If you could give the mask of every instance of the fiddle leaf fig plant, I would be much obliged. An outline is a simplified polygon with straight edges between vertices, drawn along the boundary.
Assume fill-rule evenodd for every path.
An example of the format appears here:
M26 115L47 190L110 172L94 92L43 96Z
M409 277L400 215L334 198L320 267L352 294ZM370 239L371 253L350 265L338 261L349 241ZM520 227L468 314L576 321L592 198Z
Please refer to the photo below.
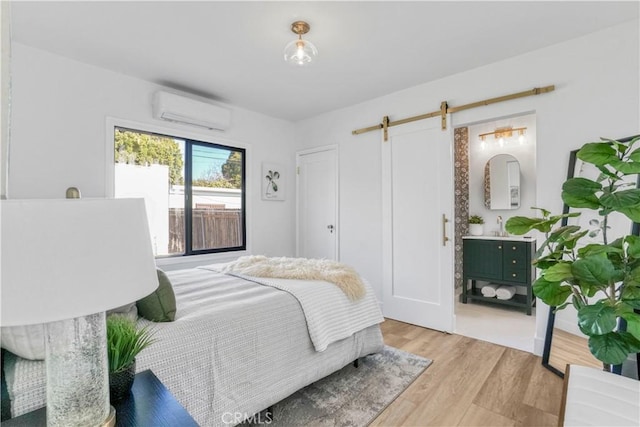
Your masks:
M577 153L577 158L596 167L600 173L596 180L579 177L570 178L562 186L562 199L568 207L596 210L599 219L588 222L595 230L575 225L557 225L563 218L578 217L580 212L555 215L545 209L535 208L541 216L532 218L519 216L512 217L506 223L506 229L510 234L521 235L535 229L545 234L545 239L537 253L533 264L541 270L539 278L533 283L533 293L547 304L561 310L571 303L577 311L578 327L587 336L590 352L606 366L620 364L632 353L640 352L640 314L633 311L640 308L640 237L634 235L608 236L609 224L611 214L619 213L634 222L640 222L640 190L625 176L640 174L640 148L634 148L640 137L635 137L626 142L602 138L601 142L586 143ZM620 319L626 320L626 332L620 329ZM592 243L596 236L599 243ZM591 243L585 241L585 235Z

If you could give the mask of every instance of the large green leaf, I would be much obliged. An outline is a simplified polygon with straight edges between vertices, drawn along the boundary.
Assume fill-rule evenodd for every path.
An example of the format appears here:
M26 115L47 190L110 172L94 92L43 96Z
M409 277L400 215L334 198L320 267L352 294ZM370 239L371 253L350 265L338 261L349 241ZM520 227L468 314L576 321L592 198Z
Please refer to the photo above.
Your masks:
M509 218L505 224L505 228L510 234L520 235L524 234L534 229L546 233L550 232L555 224L564 218L576 217L580 216L580 212L573 212L573 213L551 216L546 216L543 218L516 216ZM541 208L533 208L537 210Z
M577 279L579 283L583 283L599 287L608 285L617 273L613 265L605 256L592 256L581 259L579 259L572 264L572 275Z
M552 256L546 256L541 258L535 259L532 263L535 267L541 270L546 270L557 264L562 261Z
M548 306L561 306L567 299L571 295L572 291L570 286L563 285L559 282L551 282L540 276L533 284L533 291L536 296L544 301Z
M597 191L602 191L602 185L589 179L583 178L570 178L563 184L561 196L563 200L568 206L585 208L598 209L600 204L596 195Z
M619 332L627 343L630 349L630 353L636 353L640 352L640 340L634 337L631 333L627 332Z
M629 313L625 313L620 317L624 318L627 324L626 327L627 332L634 336L638 340L640 340L640 314L635 313L631 312Z
M627 278L621 291L620 300L632 307L640 310L640 283L631 278Z
M606 334L600 335L590 336L588 343L591 352L596 358L604 363L614 365L618 365L623 363L631 352L631 346L623 333L610 332Z
M618 211L626 216L634 222L640 222L640 206L632 206L634 207L621 208L617 209Z
M628 162L617 160L615 160L610 162L611 167L615 169L625 175L636 174L640 173L640 162L628 161Z
M542 218L532 218L520 216L515 216L510 218L509 218L505 224L505 228L509 233L517 235L521 235L526 233L534 229L539 229L540 226L548 221ZM552 228L549 225L549 229L545 231L547 232Z
M640 162L640 148L639 148L632 151L628 154L628 158L631 160L636 162Z
M551 282L561 282L572 277L572 271L571 264L566 262L562 262L556 264L549 268L544 272L544 277L546 281Z
M596 244L590 244L578 249L578 255L580 258L584 258L588 257L602 254L615 253L623 254L623 250L610 245Z
M589 230L585 230L578 233L573 234L567 237L562 243L567 249L573 250L577 245L580 239L589 233Z
M604 165L618 159L615 149L608 143L586 143L577 153L577 157L583 161L597 165Z
M610 242L609 243L608 245L614 248L616 248L622 250L624 241L623 238L616 238L616 239Z
M640 258L640 237L633 235L629 235L624 237L624 241L627 245L627 256L634 258Z
M580 226L572 225L565 226L559 227L549 234L548 242L556 242L569 236L573 233L580 230Z
M562 191L573 195L580 196L587 196L592 195L598 192L603 190L602 185L599 183L589 179L580 177L576 177L567 179L562 186Z
M561 192L561 197L564 203L571 207L578 208L599 209L601 205L600 204L596 195L580 196L565 192Z
M595 167L599 169L601 173L597 180L599 182L603 181L605 178L609 178L611 181L616 182L621 180L620 176L614 172L609 170L610 169L606 166L597 166Z
M582 307L578 312L578 324L580 328L585 334L590 336L597 335L602 335L613 331L617 325L617 316L614 308L605 304L601 301L599 301L594 304Z
M627 190L624 190L613 193L607 194L602 195L599 200L602 205L608 208L616 210L623 208L640 207L640 189L631 189Z

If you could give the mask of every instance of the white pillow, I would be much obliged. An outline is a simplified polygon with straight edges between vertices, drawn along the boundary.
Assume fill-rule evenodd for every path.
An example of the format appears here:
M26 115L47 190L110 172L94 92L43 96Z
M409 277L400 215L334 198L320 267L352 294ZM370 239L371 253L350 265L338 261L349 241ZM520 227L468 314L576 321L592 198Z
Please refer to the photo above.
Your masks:
M23 358L31 360L45 360L45 349L44 324L37 324L35 325L22 326L2 327L1 331L0 339L2 347Z
M122 315L126 317L135 322L137 321L138 316L138 312L136 302L132 302L134 303L127 304L123 306L110 310L106 311L107 316L115 314Z
M31 360L45 360L45 337L43 324L35 324L37 325L1 327L0 339L2 348L4 348L20 357ZM121 314L133 320L137 320L137 309L135 302L109 311L106 314Z

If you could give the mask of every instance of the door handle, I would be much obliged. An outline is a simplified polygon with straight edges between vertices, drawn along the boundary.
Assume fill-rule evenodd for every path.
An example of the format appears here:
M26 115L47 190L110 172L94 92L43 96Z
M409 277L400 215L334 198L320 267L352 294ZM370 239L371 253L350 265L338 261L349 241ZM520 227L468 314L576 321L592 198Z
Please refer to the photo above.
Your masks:
M442 219L443 241L443 246L446 246L447 241L449 241L449 239L446 234L446 224L447 224L449 220L447 219L445 214L442 215Z
M335 225L329 225L328 224L327 229L329 229L330 233L333 233L335 227L333 226Z

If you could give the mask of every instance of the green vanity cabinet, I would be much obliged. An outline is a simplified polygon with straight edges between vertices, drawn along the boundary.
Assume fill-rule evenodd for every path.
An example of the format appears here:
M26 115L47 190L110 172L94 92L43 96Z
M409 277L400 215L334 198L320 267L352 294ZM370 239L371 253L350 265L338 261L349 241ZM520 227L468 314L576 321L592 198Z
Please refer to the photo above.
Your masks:
M527 314L530 315L534 301L531 285L535 279L535 269L531 264L536 248L535 241L518 238L497 238L493 239L485 238L464 237L463 242L463 279L462 302L466 304L468 300L480 300L495 303L525 308ZM512 299L506 300L485 297L476 285L476 281L484 281L502 285L516 285L526 287L527 295L516 294Z

